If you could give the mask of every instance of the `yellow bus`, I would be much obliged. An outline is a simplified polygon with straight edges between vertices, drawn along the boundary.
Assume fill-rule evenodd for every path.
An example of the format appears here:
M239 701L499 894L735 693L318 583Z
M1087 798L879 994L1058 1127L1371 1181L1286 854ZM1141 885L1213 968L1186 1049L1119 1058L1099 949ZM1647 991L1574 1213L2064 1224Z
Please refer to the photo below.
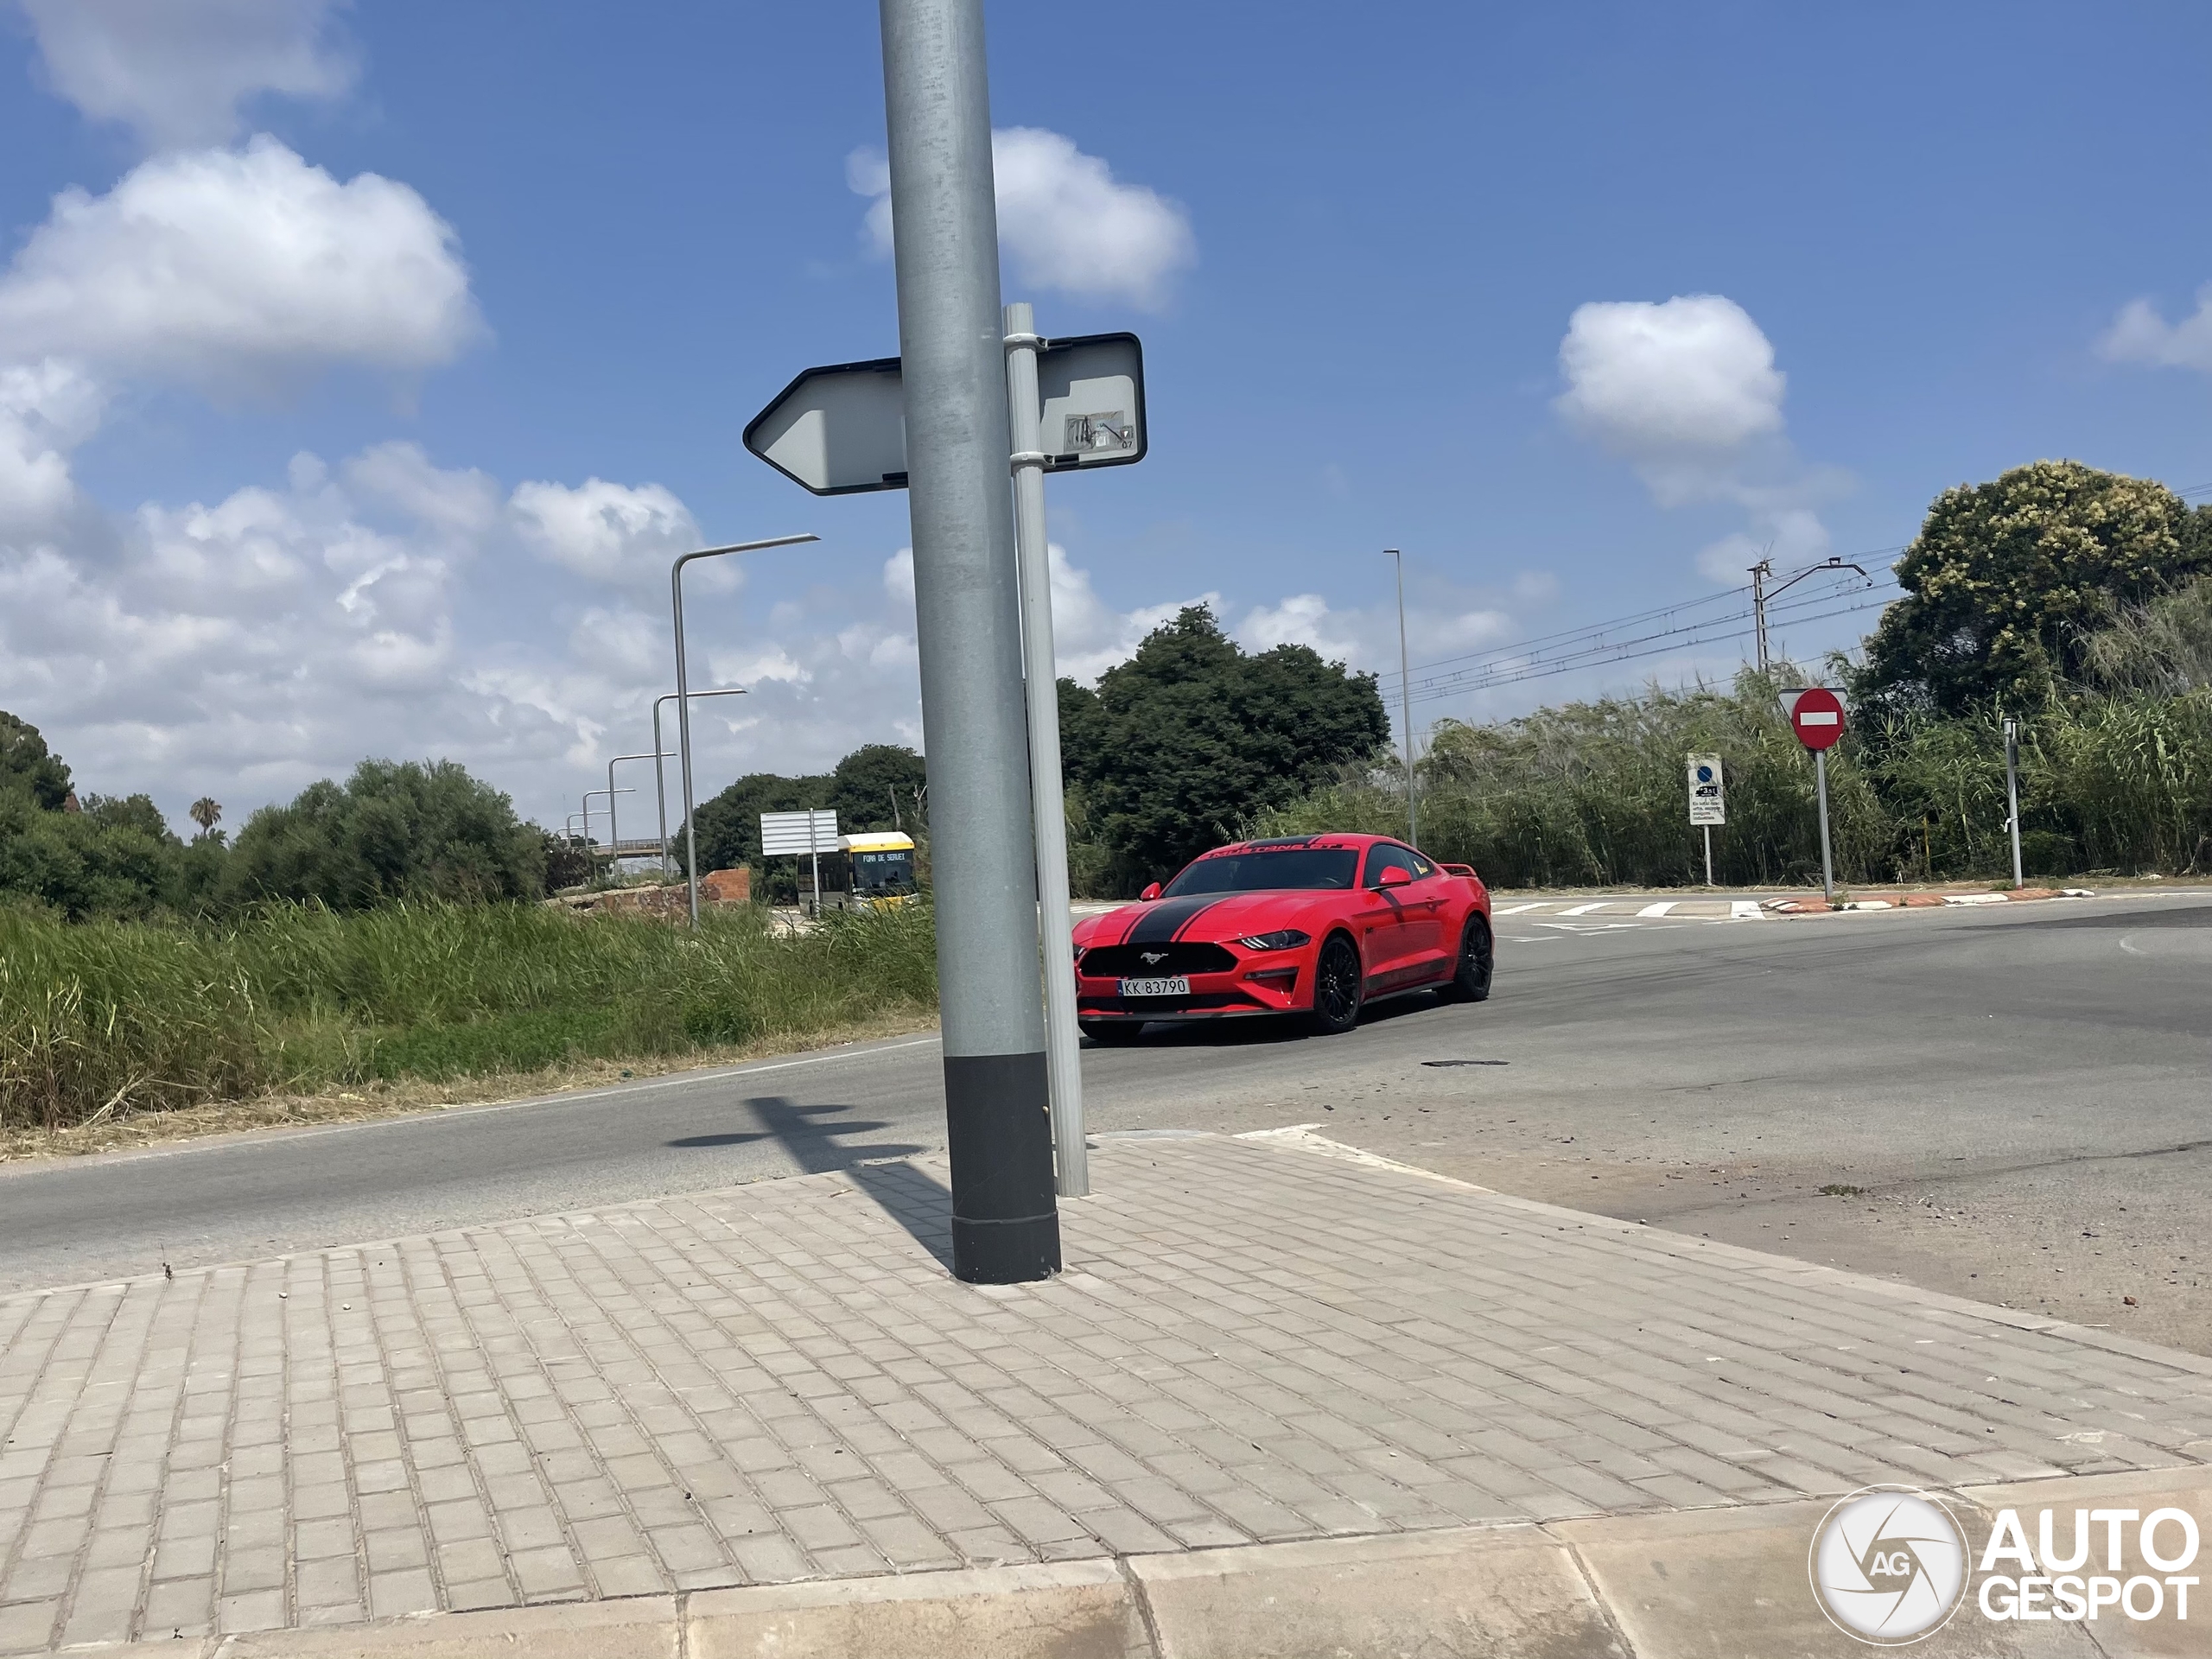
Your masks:
M851 902L861 905L903 902L918 890L915 874L915 844L912 837L899 831L855 832L839 837L839 849L848 854Z

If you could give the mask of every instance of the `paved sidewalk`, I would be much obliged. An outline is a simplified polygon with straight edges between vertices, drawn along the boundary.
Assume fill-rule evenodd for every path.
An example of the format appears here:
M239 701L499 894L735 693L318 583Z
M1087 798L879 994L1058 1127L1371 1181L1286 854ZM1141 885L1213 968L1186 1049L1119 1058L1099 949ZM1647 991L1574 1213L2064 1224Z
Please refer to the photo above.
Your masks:
M1092 1165L1098 1196L1065 1206L1068 1274L1044 1285L983 1291L951 1281L943 1263L944 1170L929 1158L640 1205L0 1300L0 1651L754 1584L1795 1500L1884 1479L1946 1487L2185 1465L2212 1459L2212 1363L2107 1334L1483 1192L1283 1135L1103 1137Z

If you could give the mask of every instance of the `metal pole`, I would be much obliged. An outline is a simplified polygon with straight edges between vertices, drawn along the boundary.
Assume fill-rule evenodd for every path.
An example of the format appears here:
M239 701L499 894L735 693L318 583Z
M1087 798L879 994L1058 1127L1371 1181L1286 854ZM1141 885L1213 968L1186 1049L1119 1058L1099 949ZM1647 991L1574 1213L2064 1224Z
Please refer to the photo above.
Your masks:
M2014 887L2018 889L2024 887L2022 859L2018 787L2018 720L2007 716L2003 721L2007 777L2008 815Z
M1060 1268L1045 1043L1013 519L982 0L880 0L909 486L923 714L930 789L955 1276L969 1282L1014 1283L1043 1279Z
M1709 889L1714 885L1713 859L1711 825L1707 824L1704 828L1704 845L1706 884Z
M584 831L587 846L588 857L591 853L590 833L588 817L588 800L601 794L608 795L610 819L613 810L613 791L587 791L582 797L584 813ZM620 792L636 792L632 789L626 788Z
M660 769L660 762L665 757L659 752L657 741L656 752L619 755L611 759L608 764L610 792L613 787L615 766L623 761L646 759L655 760L657 773ZM615 828L612 797L610 793L610 840L614 849L614 857L619 863L619 830ZM637 792L634 789L626 788L620 792ZM664 832L663 842L665 853L665 836Z
M1044 480L1046 456L1041 447L1036 356L1041 346L1028 302L1006 306L1007 379L1029 736L1029 766L1044 972L1048 1071L1058 1196L1086 1197L1089 1187L1066 853L1064 790L1057 705L1057 677Z
M690 925L696 929L699 917L692 766L689 718L688 671L684 637L682 580L683 566L693 560L747 552L779 546L815 542L820 538L810 532L696 550L677 557L671 566L679 738L680 770L687 836L687 879Z
M810 810L809 816L809 834L813 901L813 916L818 921L822 909L819 870L819 850L817 842L817 826Z
M1827 899L1832 905L1834 898L1834 884L1829 832L1828 795L1825 761L1826 750L1815 750L1816 777L1823 869L1824 892Z
M1769 668L1769 652L1765 607L1764 578L1771 573L1770 562L1764 559L1750 569L1753 597L1757 667L1762 673Z
M677 754L675 751L665 751L661 729L661 709L663 705L676 699L677 693L664 694L655 700L652 709L653 730L656 755L656 788L664 878L672 872L672 853L666 821L665 779L662 758ZM690 693L690 700L696 701L721 696L747 694L743 687Z
M1402 557L1399 549L1384 550L1393 556L1395 567L1399 632L1401 639L1401 663L1402 718L1404 739L1404 755L1409 845L1417 846L1417 814L1413 730L1410 714L1409 671L1403 600Z

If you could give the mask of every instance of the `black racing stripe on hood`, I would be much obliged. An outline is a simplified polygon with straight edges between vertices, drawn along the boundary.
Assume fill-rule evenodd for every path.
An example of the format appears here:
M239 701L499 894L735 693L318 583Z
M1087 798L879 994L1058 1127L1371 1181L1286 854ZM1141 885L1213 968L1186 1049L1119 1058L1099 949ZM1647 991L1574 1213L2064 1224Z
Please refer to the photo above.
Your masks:
M1145 907L1143 914L1121 942L1126 944L1154 944L1171 942L1180 935L1185 927L1222 900L1224 895L1208 894L1156 900Z

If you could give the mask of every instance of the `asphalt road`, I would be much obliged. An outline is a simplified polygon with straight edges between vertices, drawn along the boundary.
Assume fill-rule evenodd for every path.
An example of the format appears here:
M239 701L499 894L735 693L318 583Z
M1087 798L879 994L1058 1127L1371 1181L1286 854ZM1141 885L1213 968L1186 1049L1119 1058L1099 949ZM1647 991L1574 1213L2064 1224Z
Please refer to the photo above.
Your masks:
M2147 898L1749 922L1503 919L1497 995L1477 1007L1413 998L1378 1009L1352 1034L1314 1040L1259 1025L1160 1029L1136 1047L1085 1053L1086 1093L1094 1131L1191 1127L1238 1131L1311 1122L1338 1138L1497 1188L2086 1320L2212 1353L2212 892ZM901 1155L942 1143L942 1101L935 1039L918 1037L518 1104L201 1142L0 1171L0 1290L73 1283L644 1198Z

